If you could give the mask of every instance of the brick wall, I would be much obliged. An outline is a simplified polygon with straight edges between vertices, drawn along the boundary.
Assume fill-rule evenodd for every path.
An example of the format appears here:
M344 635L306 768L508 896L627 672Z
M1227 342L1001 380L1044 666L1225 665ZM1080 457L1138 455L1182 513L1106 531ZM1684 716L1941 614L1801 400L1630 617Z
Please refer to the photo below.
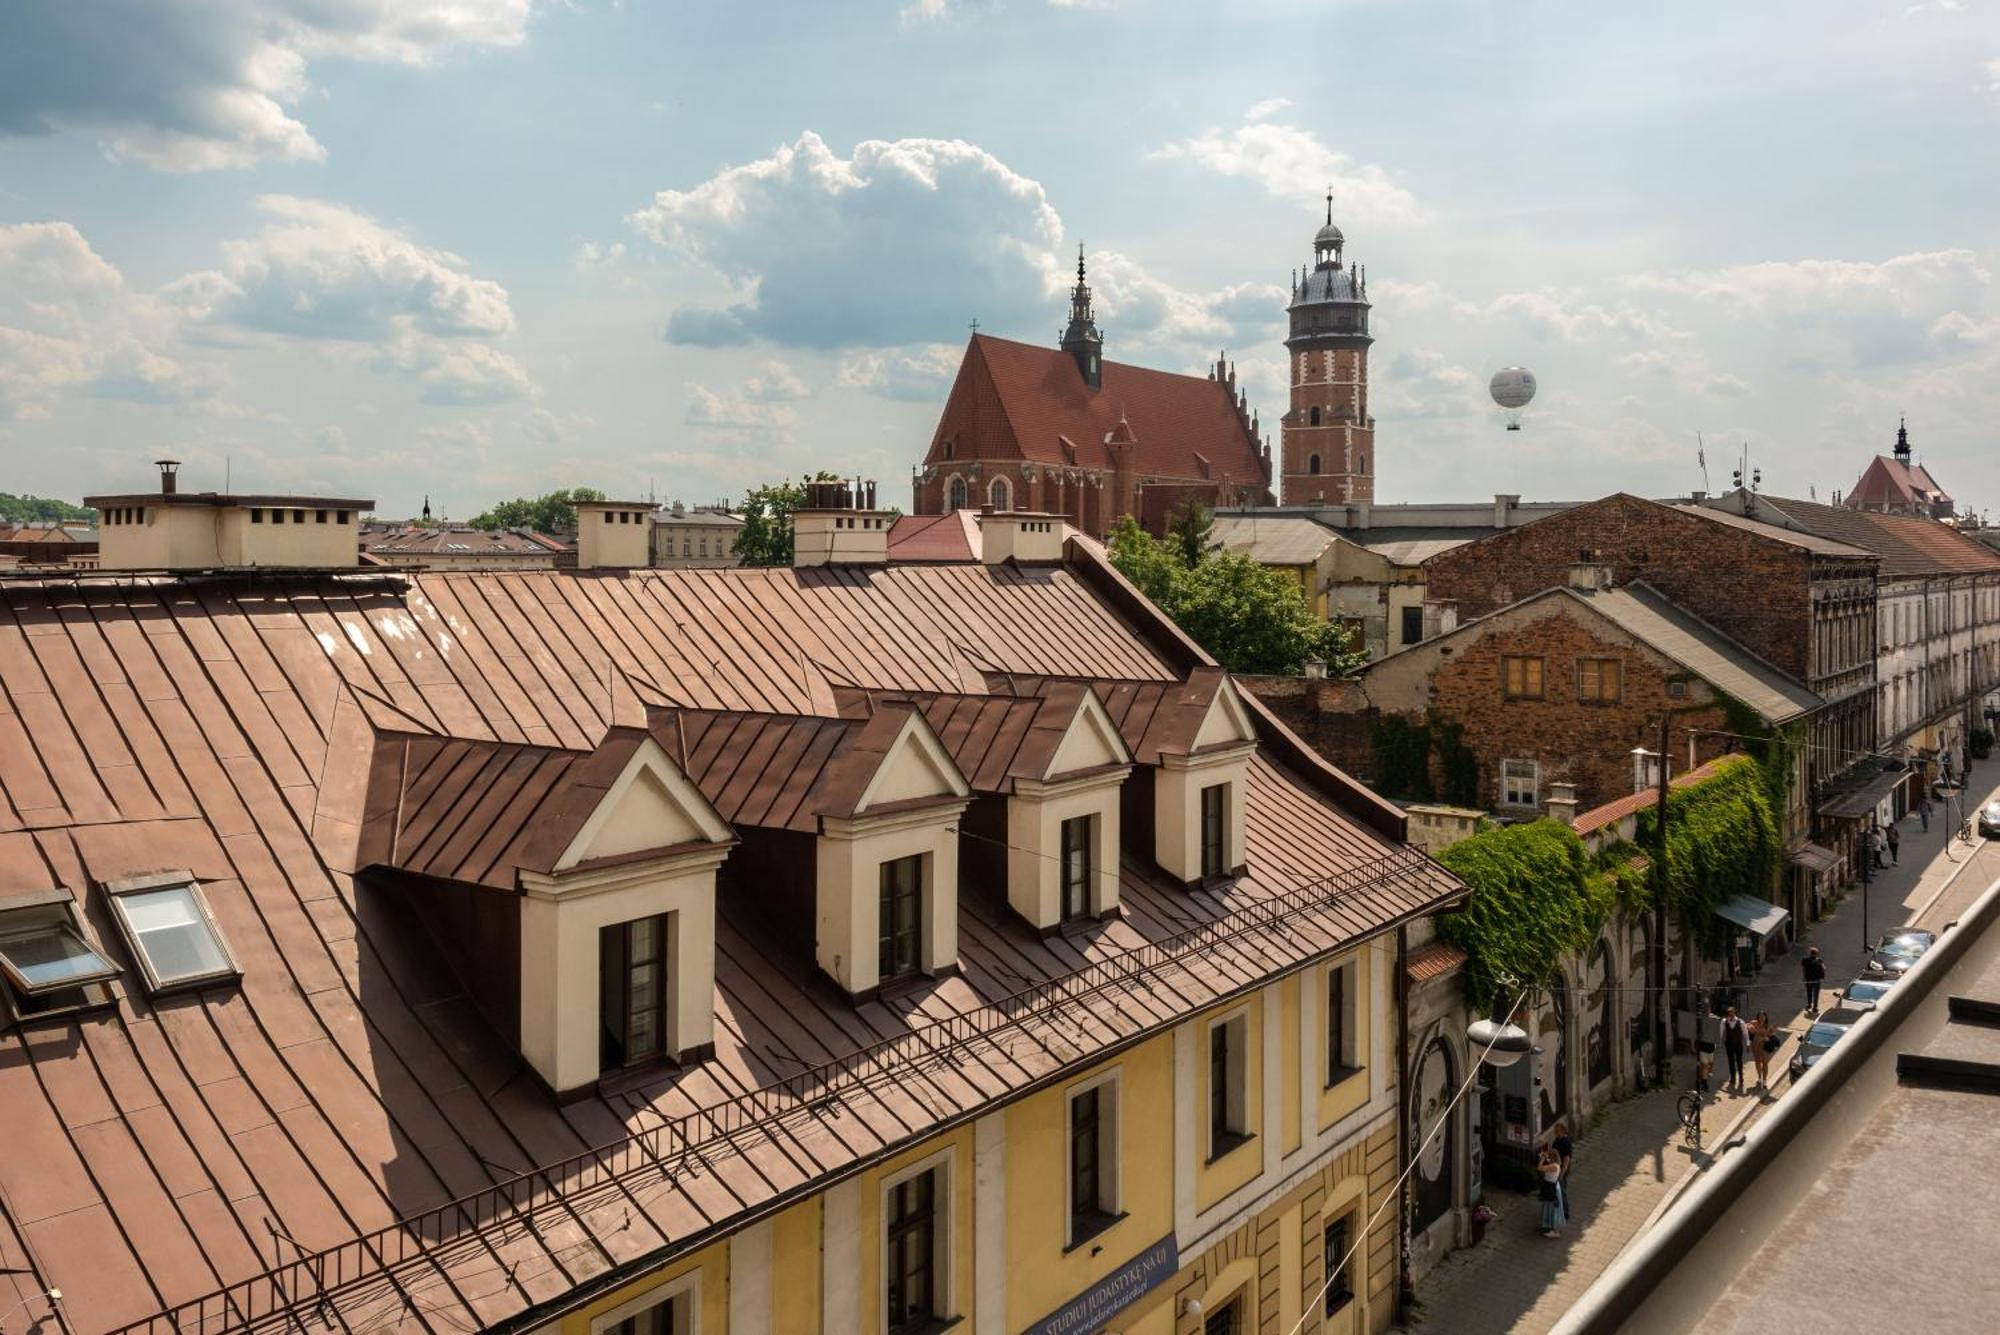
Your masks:
M1463 724L1462 742L1477 757L1479 772L1478 804L1491 810L1500 804L1500 766L1503 759L1536 760L1540 767L1540 799L1546 800L1551 782L1575 782L1581 810L1632 792L1632 748L1657 749L1660 711L1675 709L1674 744L1677 763L1685 764L1685 728L1725 727L1725 715L1704 684L1668 670L1663 661L1627 642L1604 638L1566 610L1560 614L1466 641L1431 677L1431 708L1437 717ZM1581 658L1612 658L1621 662L1623 679L1619 701L1597 704L1578 700L1576 663ZM1539 657L1544 661L1544 699L1504 699L1501 659L1508 655ZM1669 681L1679 677L1687 694L1670 696ZM1698 756L1702 760L1720 752L1716 744Z
M1426 562L1428 598L1457 600L1461 623L1568 580L1568 569L1585 549L1613 570L1617 585L1643 580L1795 676L1807 680L1811 575L1806 552L1786 543L1620 493L1443 553Z

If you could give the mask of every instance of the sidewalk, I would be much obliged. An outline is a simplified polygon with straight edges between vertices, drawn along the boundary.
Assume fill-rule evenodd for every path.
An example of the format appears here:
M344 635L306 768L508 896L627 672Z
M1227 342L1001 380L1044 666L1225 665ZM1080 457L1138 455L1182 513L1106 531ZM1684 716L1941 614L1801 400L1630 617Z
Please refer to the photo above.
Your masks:
M1420 1308L1409 1325L1427 1335L1490 1335L1501 1331L1546 1332L1624 1248L1670 1206L1681 1190L1788 1088L1787 1064L1806 1021L1798 961L1807 945L1818 945L1829 970L1821 1008L1830 1008L1839 989L1862 971L1869 943L1893 927L1911 921L1937 931L2000 872L2000 842L1957 843L1957 803L1949 822L1936 810L1928 833L1914 814L1899 823L1900 863L1875 872L1864 899L1860 884L1834 902L1826 919L1804 926L1792 953L1773 961L1749 996L1750 1010L1767 1009L1789 1036L1771 1063L1773 1092L1765 1096L1712 1094L1704 1113L1703 1151L1697 1155L1684 1146L1673 1104L1693 1083L1693 1058L1673 1058L1674 1089L1645 1093L1614 1105L1578 1139L1571 1186L1573 1218L1558 1241L1539 1236L1539 1204L1532 1196L1490 1190L1485 1201L1496 1214L1481 1245L1449 1254L1419 1287ZM1973 813L2000 791L2000 759L1974 763L1967 779L1967 811Z

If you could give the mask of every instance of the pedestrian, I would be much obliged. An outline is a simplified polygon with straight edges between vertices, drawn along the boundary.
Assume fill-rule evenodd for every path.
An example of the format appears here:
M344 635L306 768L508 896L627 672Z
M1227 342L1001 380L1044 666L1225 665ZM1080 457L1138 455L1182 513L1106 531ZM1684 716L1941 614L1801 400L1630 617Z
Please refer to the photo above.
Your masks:
M1932 805L1930 797L1926 794L1920 798L1919 811L1923 831L1927 833L1929 829Z
M1568 1222L1571 1217L1569 1183L1574 1153L1573 1143L1564 1121L1558 1121L1555 1125L1551 1147L1556 1154L1561 1171L1559 1182L1560 1213L1564 1222Z
M1744 1059L1748 1043L1748 1027L1738 1014L1736 1007L1730 1006L1721 1024L1722 1044L1729 1067L1729 1086L1737 1093L1743 1092L1744 1074Z
M1780 1042L1768 1012L1760 1010L1750 1023L1751 1054L1758 1073L1758 1091L1762 1093L1768 1089L1770 1061Z
M1871 827L1869 834L1869 843L1872 854L1873 862L1876 869L1886 869L1887 865L1886 850L1886 844L1881 831L1879 827Z
M1822 985L1826 975L1826 968L1818 947L1812 946L1801 963L1806 996L1806 1014L1810 1017L1816 1017L1819 1011L1819 1002Z
M1561 1164L1553 1150L1545 1147L1539 1157L1537 1167L1539 1178L1539 1195L1542 1211L1542 1237L1559 1238Z
M1892 863L1899 863L1899 850L1900 838L1896 824L1890 824L1887 829L1887 843Z

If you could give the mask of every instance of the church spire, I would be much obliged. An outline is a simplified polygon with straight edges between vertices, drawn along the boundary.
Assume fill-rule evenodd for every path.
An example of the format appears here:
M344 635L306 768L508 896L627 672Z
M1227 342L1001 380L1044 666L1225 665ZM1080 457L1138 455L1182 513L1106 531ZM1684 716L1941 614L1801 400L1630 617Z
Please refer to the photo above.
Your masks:
M1912 452L1907 433L1906 419L1899 417L1899 424L1894 451L1894 455L1897 461L1907 466L1911 463Z
M1083 245L1079 244L1077 279L1072 291L1069 323L1063 334L1060 347L1076 361L1085 382L1093 389L1101 388L1101 360L1102 336L1094 323L1090 289L1087 283Z

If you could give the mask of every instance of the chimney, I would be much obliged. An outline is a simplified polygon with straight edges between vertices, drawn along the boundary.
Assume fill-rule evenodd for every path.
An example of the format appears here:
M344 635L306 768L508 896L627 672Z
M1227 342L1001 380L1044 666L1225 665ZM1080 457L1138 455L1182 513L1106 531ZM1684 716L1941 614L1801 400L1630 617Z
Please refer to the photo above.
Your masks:
M1493 525L1497 528L1505 528L1510 526L1510 513L1519 506L1520 494L1494 494Z
M875 482L858 479L807 482L805 501L792 512L794 568L827 565L886 565L891 516L875 509Z
M1063 547L1063 519L1057 515L1017 511L997 511L988 505L977 514L977 521L981 536L981 559L984 564L995 565L1011 561L1017 565L1049 565L1061 562Z
M652 533L652 504L645 501L603 501L577 501L576 568L581 570L641 568L651 565Z
M1614 581L1612 568L1596 559L1597 553L1585 549L1579 553L1579 559L1568 566L1568 586L1573 589L1590 592L1611 589Z
M177 471L180 466L180 461L173 459L162 459L155 462L160 471L161 495L172 495L177 493Z
M1324 679L1326 675L1327 664L1324 660L1315 656L1306 658L1302 665L1303 676L1307 679L1316 680Z
M1549 796L1546 803L1546 813L1548 817L1565 825L1574 825L1579 805L1576 784L1568 782L1552 782L1549 787Z

